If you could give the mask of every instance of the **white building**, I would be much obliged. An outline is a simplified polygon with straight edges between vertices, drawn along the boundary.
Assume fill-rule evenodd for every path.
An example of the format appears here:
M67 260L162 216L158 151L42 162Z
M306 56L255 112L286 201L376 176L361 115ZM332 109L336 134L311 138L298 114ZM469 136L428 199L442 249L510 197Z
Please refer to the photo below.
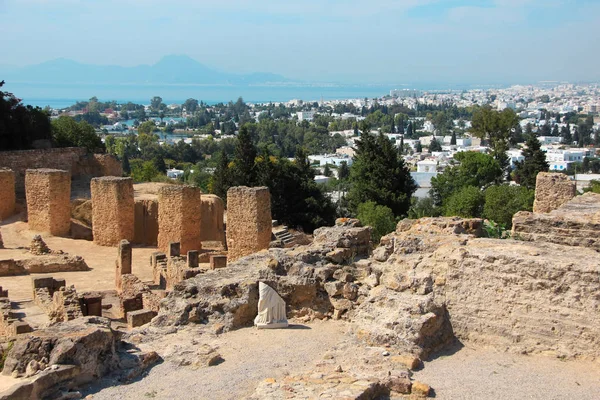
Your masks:
M337 166L341 165L342 162L346 162L348 166L352 165L353 159L349 156L337 154L329 154L327 155L309 155L308 157L311 163L319 162L319 166L324 166L327 164Z
M538 138L539 142L543 145L558 144L560 144L562 140L562 137L544 136L539 136Z
M301 111L296 113L299 121L307 121L309 122L313 120L315 115L315 112L313 111Z
M437 172L438 164L437 160L427 159L417 162L417 172L422 173L424 173Z
M546 159L552 171L563 171L568 170L570 165L576 162L582 162L586 155L585 151L579 150L569 150L551 149L546 152Z
M184 172L183 170L174 169L171 169L167 170L167 177L173 179L177 179L182 176L183 176Z
M522 155L522 151L517 149L512 149L507 151L507 155L510 161L510 164L511 168L515 168L517 162L521 162L524 160L524 156Z

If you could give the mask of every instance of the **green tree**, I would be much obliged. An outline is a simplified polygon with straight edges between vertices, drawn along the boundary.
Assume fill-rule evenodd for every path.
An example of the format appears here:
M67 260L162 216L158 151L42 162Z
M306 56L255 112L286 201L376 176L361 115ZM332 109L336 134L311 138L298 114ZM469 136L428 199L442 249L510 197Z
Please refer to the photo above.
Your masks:
M131 160L131 176L135 182L150 182L156 177L160 175L160 172L152 161L145 161L138 159L134 160Z
M416 189L416 185L411 176L409 171L401 157L399 158L396 150L388 138L382 134L375 136L364 132L357 144L356 154L350 170L350 181L352 185L347 197L351 211L357 212L359 204L371 201L383 206L389 207L396 216L406 215L410 206L411 198Z
M433 138L430 143L429 148L429 152L438 152L442 151L442 147L440 143L437 139Z
M509 142L512 130L515 129L519 121L518 117L512 109L507 108L500 112L494 110L489 106L477 108L473 113L472 122L472 131L474 135L482 139L488 140L494 157L498 162L505 173L508 172L510 165L508 157L506 153L509 147Z
M472 186L482 189L487 187L496 182L503 172L498 163L492 156L486 154L474 152L458 152L454 157L458 164L448 168L442 173L431 179L431 195L434 201L437 206L444 206L448 200L454 193L460 191L463 187Z
M466 186L453 193L447 200L444 207L444 212L446 216L457 216L467 218L480 217L481 215L484 202L484 197L480 188L473 186Z
M198 108L199 105L198 100L190 98L185 101L183 105L187 113L191 113L195 112Z
M138 134L150 134L158 130L154 121L150 120L148 120L139 125L138 130Z
M52 138L52 130L48 113L40 108L23 105L20 100L11 93L0 91L0 150L19 150L32 148L35 141L40 140L45 140L50 141ZM0 89L1 89L5 82L0 80Z
M456 133L454 132L452 132L451 141L450 140L450 145L456 145L457 141Z
M364 226L372 226L372 235L371 235L373 243L379 243L381 237L395 230L396 222L393 211L388 207L379 205L372 201L359 204L357 211L357 217Z
M504 184L500 185L491 186L485 190L484 194L485 200L485 204L483 210L483 217L502 225L507 229L510 229L512 225L512 218L515 213L519 211L532 211L535 191L522 186Z
M125 176L129 176L131 173L131 169L128 155L125 153L122 158L121 162L123 173Z
M431 196L424 198L413 198L412 204L408 214L408 218L413 219L418 219L426 217L437 217L442 214L442 210L436 206Z
M346 161L342 161L338 169L338 179L342 181L348 178L350 174L350 170Z
M331 177L332 175L331 167L330 167L328 163L327 162L323 170L323 175L327 177Z
M219 154L216 168L210 182L210 192L218 196L226 202L227 195L227 191L232 185L230 165L229 159L226 152L221 151Z
M62 116L52 121L52 126L53 138L56 144L60 147L83 147L91 152L104 149L104 145L92 126L85 121L77 122L72 118L67 116Z
M254 186L256 183L255 158L256 160L257 151L254 145L249 131L247 125L243 125L237 137L237 141L234 154L233 179L234 186Z
M537 137L533 133L527 138L526 147L523 151L524 160L516 163L516 167L514 173L515 182L529 189L535 189L537 174L540 172L547 172L549 169L549 165L547 161L545 152L541 150L541 145Z
M418 141L415 148L415 152L417 153L421 153L423 152L423 148L421 143L422 142Z
M161 97L159 96L155 96L151 99L150 104L150 106L151 110L156 112L160 110L163 101Z

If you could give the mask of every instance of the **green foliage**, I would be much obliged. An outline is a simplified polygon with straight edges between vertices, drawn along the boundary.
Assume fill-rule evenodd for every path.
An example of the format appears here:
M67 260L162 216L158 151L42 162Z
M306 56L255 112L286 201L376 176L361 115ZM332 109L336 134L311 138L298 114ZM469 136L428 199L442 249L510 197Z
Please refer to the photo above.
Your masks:
M52 121L52 129L54 142L60 147L83 147L87 149L91 152L105 148L100 138L96 133L94 128L85 121L77 122L72 118L67 116L62 116Z
M131 171L131 176L135 182L149 182L156 178L161 173L152 161L144 161L140 159L130 159Z
M12 93L0 91L0 150L19 150L32 148L33 142L37 140L51 140L52 134L49 115L39 107L24 106ZM0 81L0 88L4 85L4 81Z
M229 167L229 159L226 152L221 152L218 156L218 161L217 166L213 175L211 179L209 188L210 192L215 194L221 198L225 201L227 196L227 191L229 187L233 186L231 175L232 172Z
M122 164L121 162L123 173L125 176L129 176L131 173L131 169L128 155L125 153L122 158Z
M408 218L413 219L418 219L426 217L437 217L442 215L442 211L440 207L436 207L434 201L430 196L425 198L413 198L412 204L409 210L408 214Z
M338 179L342 181L347 179L348 178L350 174L350 170L346 161L342 161L339 166L338 169Z
M494 157L499 163L503 171L507 171L509 167L509 161L506 152L508 148L512 130L518 125L519 119L513 110L508 108L500 112L492 109L490 106L485 106L476 109L473 113L471 132L476 136L489 141Z
M442 173L431 179L431 184L432 188L430 192L434 201L437 206L445 205L449 198L456 192L467 186L472 186L480 189L489 186L498 180L502 175L502 171L497 161L492 157L485 154L474 152L460 152L455 154L454 158L459 164L448 168Z
M526 148L523 152L524 160L517 163L514 173L514 178L517 183L529 189L535 189L537 173L542 172L547 172L549 169L549 165L547 161L545 152L541 150L541 144L535 135L533 133L527 137Z
M371 201L390 208L395 216L405 216L410 206L411 198L416 189L416 185L412 178L408 169L388 138L382 134L375 136L363 133L357 144L356 153L353 164L350 169L350 181L352 185L347 197L351 211L357 212L360 204Z
M600 181L596 180L591 180L588 188L584 188L583 192L586 193L586 192L590 192L600 194Z
M257 153L256 149L253 144L251 136L247 126L243 126L240 130L237 139L237 143L235 148L235 152L233 177L233 183L238 186L254 186L256 183L255 161Z
M481 216L484 200L484 196L480 189L480 188L472 186L465 186L451 195L445 204L444 209L445 216L457 216L465 218L472 218Z
M485 199L485 205L483 211L483 217L502 225L510 229L512 225L512 218L515 213L519 211L532 211L535 191L522 186L517 186L504 184L490 187L486 189L484 193Z
M138 130L138 134L150 134L158 130L154 121L150 120L148 120L139 125Z
M331 177L333 174L333 173L329 164L327 162L323 170L323 175L327 177Z
M440 142L437 139L433 138L429 146L429 152L438 152L442 151L442 146Z
M364 226L372 226L372 239L374 243L379 243L381 237L395 230L396 222L393 212L389 207L379 205L372 201L368 201L359 205L357 209L357 217Z
M510 230L507 230L506 225L501 223L496 223L490 220L484 222L485 236L489 238L502 239L508 239L511 235Z

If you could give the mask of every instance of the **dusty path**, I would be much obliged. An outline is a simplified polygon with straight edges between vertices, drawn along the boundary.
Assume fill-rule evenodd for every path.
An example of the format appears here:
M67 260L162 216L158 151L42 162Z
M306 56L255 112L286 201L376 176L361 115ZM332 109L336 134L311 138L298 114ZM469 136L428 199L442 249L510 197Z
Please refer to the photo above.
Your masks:
M535 356L519 355L497 352L491 349L483 349L467 346L450 355L443 355L430 362L426 362L423 369L415 373L415 378L430 385L435 389L435 399L474 400L522 399L557 400L573 399L584 400L600 400L600 363L585 361L564 361L544 356Z
M314 322L291 329L275 330L258 330L254 328L246 328L221 335L218 340L210 345L218 344L218 351L225 361L217 366L195 369L175 365L167 361L153 368L147 376L141 380L127 385L109 387L101 390L91 387L84 394L92 394L94 400L141 399L149 398L160 399L241 399L252 394L258 382L267 378L279 378L290 373L308 370L313 367L316 361L320 360L330 347L343 340L347 325L338 321ZM164 340L179 341L178 335L167 335Z

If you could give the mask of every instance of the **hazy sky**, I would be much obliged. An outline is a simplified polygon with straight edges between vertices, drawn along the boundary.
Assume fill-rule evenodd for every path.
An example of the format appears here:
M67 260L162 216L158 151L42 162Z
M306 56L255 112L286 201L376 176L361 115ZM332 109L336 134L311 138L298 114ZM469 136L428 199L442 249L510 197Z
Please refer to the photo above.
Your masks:
M600 0L296 0L0 0L0 64L21 66L63 57L86 63L122 65L152 64L167 54L185 54L215 69L232 72L274 72L293 79L368 83L385 82L517 83L545 80L600 81Z

